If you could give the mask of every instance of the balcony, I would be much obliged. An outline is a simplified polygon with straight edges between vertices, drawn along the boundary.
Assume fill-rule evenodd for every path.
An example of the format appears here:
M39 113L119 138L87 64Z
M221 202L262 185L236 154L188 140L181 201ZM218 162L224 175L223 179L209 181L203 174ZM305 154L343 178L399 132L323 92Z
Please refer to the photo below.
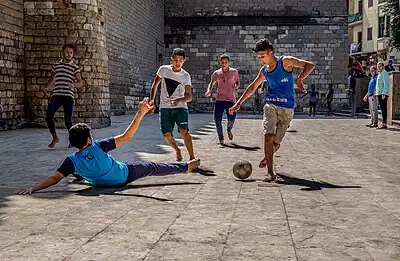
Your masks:
M349 24L354 24L358 22L362 21L362 13L358 12L359 13L350 14L348 17L348 24L351 25Z

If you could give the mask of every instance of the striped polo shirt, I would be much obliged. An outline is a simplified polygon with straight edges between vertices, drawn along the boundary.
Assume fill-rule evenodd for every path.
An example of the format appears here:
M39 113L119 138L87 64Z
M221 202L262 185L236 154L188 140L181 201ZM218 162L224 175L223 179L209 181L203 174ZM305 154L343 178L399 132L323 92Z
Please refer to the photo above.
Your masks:
M80 72L79 66L75 64L72 60L68 63L64 63L62 59L61 61L54 65L53 67L53 71L55 75L54 78L54 88L52 94L52 95L63 96L67 96L73 98L74 98L74 92L72 88L70 88L70 85L75 83L76 75L76 74Z

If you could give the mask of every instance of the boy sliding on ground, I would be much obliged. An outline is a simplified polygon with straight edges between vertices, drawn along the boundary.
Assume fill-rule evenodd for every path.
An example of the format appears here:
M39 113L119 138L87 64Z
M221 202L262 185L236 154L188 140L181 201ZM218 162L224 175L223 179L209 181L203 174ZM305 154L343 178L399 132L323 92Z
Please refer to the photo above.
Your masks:
M123 134L101 140L92 140L91 130L89 126L83 123L79 123L73 126L69 131L69 140L72 146L78 148L79 151L67 157L59 168L49 177L45 181L30 188L21 191L17 194L30 194L54 185L70 174L75 174L80 176L94 186L104 187L123 186L137 179L149 176L162 176L189 172L197 168L200 164L200 160L193 159L186 163L178 163L168 164L164 163L144 162L125 163L115 160L108 152L119 147L130 140L136 132L144 116L148 111L153 109L153 106L149 105L147 97L139 104L139 108L133 120Z

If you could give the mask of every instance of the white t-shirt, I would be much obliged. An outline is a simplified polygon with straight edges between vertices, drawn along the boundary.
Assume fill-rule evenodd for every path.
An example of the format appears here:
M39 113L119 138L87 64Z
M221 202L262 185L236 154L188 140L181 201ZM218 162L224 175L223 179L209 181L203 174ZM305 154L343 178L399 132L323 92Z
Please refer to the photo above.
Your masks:
M160 104L160 108L188 108L186 102L180 102L173 106L171 102L176 99L184 97L185 91L185 85L191 85L191 78L188 72L182 69L178 72L174 72L172 69L172 65L163 65L158 69L157 74L161 79L162 77L161 85Z

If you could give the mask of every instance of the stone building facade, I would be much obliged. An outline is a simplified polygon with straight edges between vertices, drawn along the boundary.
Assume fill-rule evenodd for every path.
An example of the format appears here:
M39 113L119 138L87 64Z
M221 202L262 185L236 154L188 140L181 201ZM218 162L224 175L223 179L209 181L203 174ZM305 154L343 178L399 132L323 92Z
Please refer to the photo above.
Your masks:
M347 96L342 92L346 83L347 49L346 4L339 0L325 1L269 1L266 8L265 1L257 0L251 2L226 0L215 2L204 0L156 0L152 1L138 0L38 0L34 1L20 0L1 0L0 5L0 103L0 129L14 128L25 122L44 124L45 113L51 92L46 86L53 64L61 59L60 48L65 42L77 45L76 61L82 70L84 87L76 90L76 105L74 113L74 122L88 122L94 128L110 125L110 116L129 112L135 109L140 98L149 94L151 83L158 66L163 63L168 63L172 48L179 46L187 50L188 58L185 68L192 74L194 98L191 107L202 111L211 110L211 102L203 96L212 71L218 68L218 56L224 52L232 55L234 66L240 71L242 87L251 81L260 67L250 49L256 40L266 36L276 44L277 54L289 54L314 61L318 67L307 83L315 83L323 93L331 82L336 88L335 100L338 107L347 105ZM62 126L62 109L57 115L57 125ZM303 108L307 100L299 100L297 108ZM252 101L246 106L251 107Z
M312 1L267 1L259 0L249 1L228 1L193 0L189 3L183 0L166 0L165 5L165 36L168 53L177 46L187 49L189 57L185 67L192 76L193 85L195 94L193 103L195 107L201 111L206 111L212 109L212 102L204 94L213 71L218 68L218 59L221 54L228 53L232 58L233 62L232 66L239 70L241 81L241 87L245 88L256 76L261 66L251 49L256 41L262 38L267 38L274 44L277 55L291 55L314 62L317 68L306 81L305 85L315 84L321 95L322 100L327 92L329 84L333 84L335 91L334 105L337 110L348 105L348 95L344 90L347 83L347 12L346 1L336 0L326 1L322 0ZM298 93L296 111L304 111L308 106L308 97L301 99ZM254 95L243 107L248 110L254 110ZM325 106L320 102L320 107Z

